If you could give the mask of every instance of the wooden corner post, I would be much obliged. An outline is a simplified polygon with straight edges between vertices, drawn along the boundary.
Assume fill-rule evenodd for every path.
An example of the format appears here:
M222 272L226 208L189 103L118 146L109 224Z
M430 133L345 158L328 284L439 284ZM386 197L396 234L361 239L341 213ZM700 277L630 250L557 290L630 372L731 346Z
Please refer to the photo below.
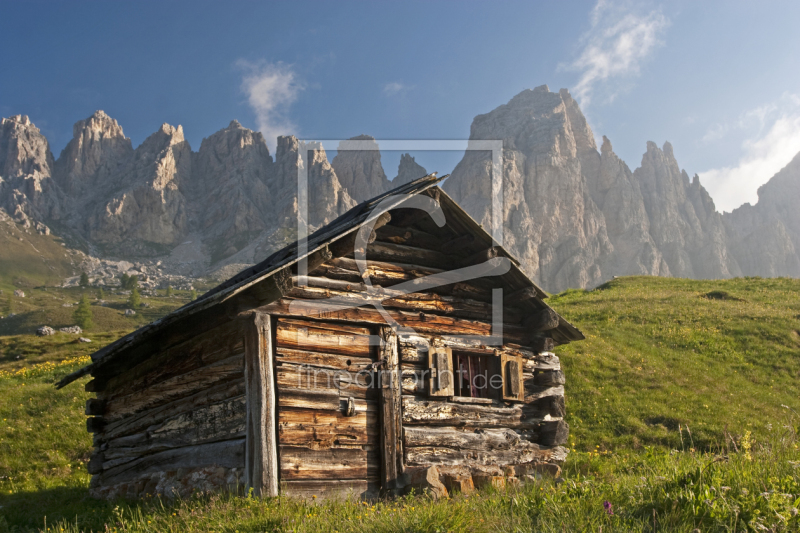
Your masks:
M391 494L398 488L398 478L403 472L402 430L401 413L401 397L398 346L396 333L391 327L386 326L380 328L380 358L383 363L380 373L381 377L380 382L381 393L380 397L382 426L381 431L382 469L382 490Z
M245 487L248 492L251 488L256 496L277 496L279 491L278 484L278 470L276 414L276 395L274 374L272 328L270 316L262 313L255 313L245 319L245 370L246 402L246 432Z

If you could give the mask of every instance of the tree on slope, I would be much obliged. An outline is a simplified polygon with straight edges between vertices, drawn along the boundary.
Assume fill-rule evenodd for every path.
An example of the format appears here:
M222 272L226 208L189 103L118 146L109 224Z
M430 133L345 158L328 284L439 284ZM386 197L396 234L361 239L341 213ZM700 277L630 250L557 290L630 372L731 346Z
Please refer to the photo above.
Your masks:
M73 315L73 318L77 325L83 329L87 329L93 327L93 312L91 308L89 300L85 293L82 295L78 305Z

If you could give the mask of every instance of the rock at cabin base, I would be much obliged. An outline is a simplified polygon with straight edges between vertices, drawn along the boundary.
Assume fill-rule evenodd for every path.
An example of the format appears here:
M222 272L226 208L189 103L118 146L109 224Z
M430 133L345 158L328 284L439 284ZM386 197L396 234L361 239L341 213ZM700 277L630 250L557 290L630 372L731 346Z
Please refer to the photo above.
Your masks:
M499 490L505 489L506 483L506 477L501 475L500 476L496 476L484 474L475 474L472 479L475 487L479 489L488 487L492 487Z
M44 325L44 326L39 327L35 333L39 336L45 336L54 335L56 331L52 328L48 326Z
M134 310L130 309L126 309L124 313L126 317L127 316L133 316L137 313Z
M61 328L58 330L61 332L71 334L76 334L78 335L82 333L82 329L78 326L76 325L74 326L67 327Z
M404 475L406 479L404 484L407 490L412 489L426 493L435 499L448 498L449 496L447 489L442 483L439 478L439 472L436 466L413 468L408 468Z
M441 475L443 483L449 492L455 492L467 495L472 493L476 490L473 481L472 476L468 474L448 474L450 473Z
M17 297L24 298L25 296L25 295L24 291L18 289L14 291L14 296Z

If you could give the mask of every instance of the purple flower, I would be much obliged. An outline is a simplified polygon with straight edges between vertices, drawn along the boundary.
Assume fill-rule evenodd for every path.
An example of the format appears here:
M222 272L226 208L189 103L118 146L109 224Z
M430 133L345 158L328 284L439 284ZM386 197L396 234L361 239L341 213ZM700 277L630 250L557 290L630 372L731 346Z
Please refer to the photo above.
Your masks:
M613 510L612 505L609 501L604 501L603 506L608 515L612 515L614 514Z

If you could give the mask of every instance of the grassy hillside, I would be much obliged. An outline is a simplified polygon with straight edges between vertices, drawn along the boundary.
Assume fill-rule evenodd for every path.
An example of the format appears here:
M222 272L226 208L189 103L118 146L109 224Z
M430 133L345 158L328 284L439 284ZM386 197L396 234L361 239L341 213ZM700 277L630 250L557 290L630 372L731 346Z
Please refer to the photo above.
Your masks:
M44 285L58 285L63 278L76 275L77 266L81 259L80 254L65 247L62 239L53 235L41 235L32 229L26 229L8 219L0 219L0 289L6 291L15 288L28 288Z
M354 502L316 505L282 499L265 501L224 496L200 498L172 504L160 502L98 502L85 497L89 478L85 466L92 440L85 430L83 380L57 392L51 385L59 377L85 363L89 351L121 333L94 331L92 349L63 334L43 339L21 334L0 339L0 531L35 531L49 528L53 531L497 531L693 531L800 531L800 452L797 439L800 405L800 281L788 279L699 281L636 277L619 279L595 291L571 291L552 297L551 304L587 334L587 340L558 350L567 376L567 406L572 438L563 484L546 480L517 489L435 502L419 497L366 505ZM167 311L169 299L153 308L153 313Z

